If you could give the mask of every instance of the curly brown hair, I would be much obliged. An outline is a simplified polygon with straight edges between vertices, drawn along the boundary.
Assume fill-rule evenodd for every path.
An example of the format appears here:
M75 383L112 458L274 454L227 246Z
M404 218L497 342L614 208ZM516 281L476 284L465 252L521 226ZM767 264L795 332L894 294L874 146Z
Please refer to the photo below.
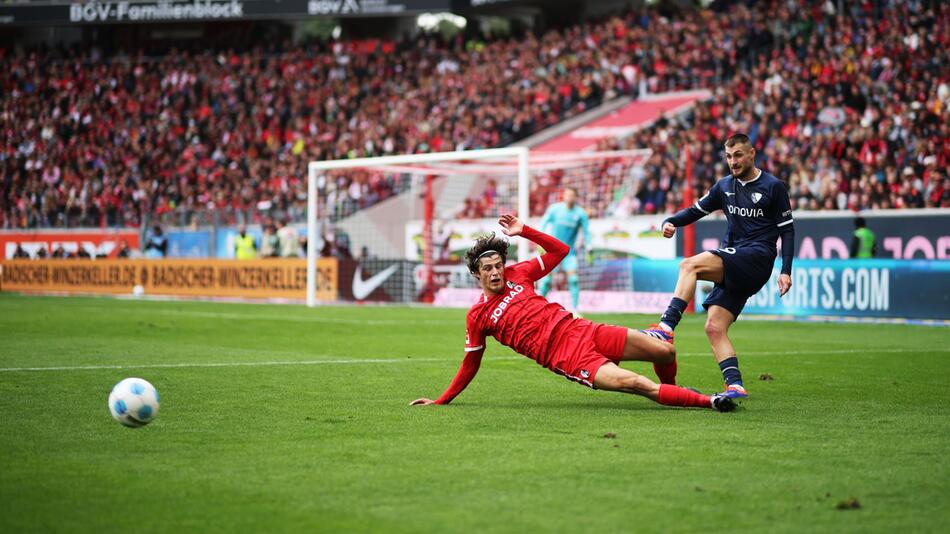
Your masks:
M489 253L496 253L501 257L503 262L506 261L509 244L505 238L497 237L494 232L490 234L482 237L476 240L475 245L468 250L466 254L466 262L469 269L472 274L477 274L479 267L479 259Z

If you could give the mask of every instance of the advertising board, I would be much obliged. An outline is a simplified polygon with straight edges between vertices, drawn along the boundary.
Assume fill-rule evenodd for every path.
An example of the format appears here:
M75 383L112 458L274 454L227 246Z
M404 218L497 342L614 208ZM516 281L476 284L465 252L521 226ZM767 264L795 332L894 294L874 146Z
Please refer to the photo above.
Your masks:
M277 260L161 260L78 260L13 260L4 262L0 276L0 291L32 291L95 294L113 294L134 293L137 285L145 295L160 295L222 297L306 299L306 261L302 259ZM320 258L317 263L317 300L335 301L337 297L338 265L335 258Z

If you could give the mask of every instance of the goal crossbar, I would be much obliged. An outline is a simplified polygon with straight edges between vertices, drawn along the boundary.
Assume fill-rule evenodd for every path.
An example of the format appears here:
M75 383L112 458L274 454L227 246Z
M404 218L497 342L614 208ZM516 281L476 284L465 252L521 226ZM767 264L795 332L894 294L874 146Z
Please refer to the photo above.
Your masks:
M442 176L480 174L496 174L502 172L517 173L517 159L494 159L484 162L474 163L470 160L464 160L440 162L427 162L423 164L380 164L373 167L384 172L419 174L432 174ZM542 152L531 153L529 157L530 172L570 169L587 166L592 161L600 161L612 158L645 158L651 154L651 150L624 150L583 153L563 152Z

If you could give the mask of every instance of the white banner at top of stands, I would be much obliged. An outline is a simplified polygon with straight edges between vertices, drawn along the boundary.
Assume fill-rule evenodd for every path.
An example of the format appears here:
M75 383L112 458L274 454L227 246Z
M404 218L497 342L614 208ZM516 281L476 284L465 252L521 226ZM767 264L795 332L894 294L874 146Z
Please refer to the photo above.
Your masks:
M639 257L655 259L673 259L676 252L675 239L664 239L659 230L665 215L655 216L639 216L620 219L594 219L590 221L591 242L584 245L585 251L621 257ZM473 219L435 222L433 230L433 240L436 260L451 256L462 257L477 238L492 232L502 235L496 219ZM405 258L414 261L422 261L423 221L417 220L406 223ZM529 222L537 229L540 219L534 219Z

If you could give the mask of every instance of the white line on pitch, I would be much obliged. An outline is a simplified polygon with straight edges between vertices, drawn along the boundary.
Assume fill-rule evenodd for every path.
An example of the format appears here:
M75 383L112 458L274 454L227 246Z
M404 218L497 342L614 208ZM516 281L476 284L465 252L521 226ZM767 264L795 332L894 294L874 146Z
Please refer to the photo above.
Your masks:
M280 361L224 362L192 362L161 364L99 365L77 366L23 367L0 368L0 372L62 371L125 369L198 368L275 366L340 365L411 363L418 362L429 363L454 361L447 358L394 358L380 359L355 359ZM868 352L885 353L932 352L950 352L950 348L936 348L924 350L901 348L892 349L846 349L824 350L780 351L743 352L741 356L764 356L846 354L855 354ZM515 360L526 359L521 356L497 356L487 358L488 361ZM686 352L678 355L691 357L702 356L709 356L709 352Z

